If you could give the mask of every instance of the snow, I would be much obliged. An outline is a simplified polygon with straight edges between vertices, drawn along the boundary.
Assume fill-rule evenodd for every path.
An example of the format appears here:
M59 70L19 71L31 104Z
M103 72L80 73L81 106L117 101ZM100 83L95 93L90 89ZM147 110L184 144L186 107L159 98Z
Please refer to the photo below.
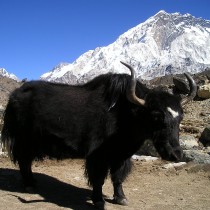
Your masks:
M170 14L162 10L144 22L132 28L118 37L116 41L104 47L99 47L94 50L91 50L81 55L75 62L59 66L51 71L41 76L41 79L53 81L65 82L73 84L85 82L100 74L109 72L124 73L129 73L128 69L121 65L120 61L126 62L132 65L136 71L138 75L145 79L150 79L167 74L166 70L169 65L172 66L171 73L173 74L182 73L186 71L194 73L196 72L203 71L206 67L210 67L210 22L200 18L196 18L189 14L174 13Z
M19 81L19 80L15 75L11 73L11 74L7 72L4 68L0 68L0 76L7 77L17 81Z

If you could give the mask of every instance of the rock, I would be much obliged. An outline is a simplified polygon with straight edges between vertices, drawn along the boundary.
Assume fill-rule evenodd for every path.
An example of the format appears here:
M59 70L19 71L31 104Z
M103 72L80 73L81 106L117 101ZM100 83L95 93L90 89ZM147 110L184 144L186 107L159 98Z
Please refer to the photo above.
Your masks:
M189 85L186 79L185 78L175 77L173 78L173 82L176 88L177 89L183 93L187 94L188 92L189 94L190 89Z
M200 98L205 99L206 99L210 98L210 83L208 84L206 84L199 87L197 94Z
M152 141L149 139L147 139L137 152L136 155L141 155L150 156L159 157L159 155L156 150L154 146Z
M204 149L203 149L206 154L207 152L210 156L210 146L206 146L208 147L204 147Z
M193 136L189 135L183 135L181 136L180 137L180 144L183 150L189 150L194 149L199 147L199 145L197 141Z
M0 118L2 118L4 113L5 108L1 105L0 106Z
M25 78L21 80L21 84L22 83L28 82L26 81L29 79Z
M176 163L170 163L163 165L163 167L164 169L177 168L186 164L186 162L180 162Z
M137 155L133 155L132 158L132 159L136 160L145 161L154 161L158 159L157 157L148 156L140 155L142 156Z
M201 150L184 150L184 154L187 162L190 161L192 161L199 164L210 164L210 155Z
M6 153L3 149L3 145L1 144L1 140L0 143L0 156L7 156L7 151ZM0 134L0 141L1 139L1 132Z
M201 143L206 147L206 146L210 146L210 124L208 125L207 126L203 131L199 140L200 140Z

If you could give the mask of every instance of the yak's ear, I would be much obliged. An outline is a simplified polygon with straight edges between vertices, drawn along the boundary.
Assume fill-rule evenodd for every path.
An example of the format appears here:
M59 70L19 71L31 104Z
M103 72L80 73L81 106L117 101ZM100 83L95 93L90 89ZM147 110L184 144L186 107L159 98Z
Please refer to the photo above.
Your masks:
M126 90L128 85L128 81L129 81L127 77L124 76L126 75L117 75L113 74L110 79L107 83L107 87L105 91L104 92L105 101L108 102L108 108L109 112L112 108L114 108L118 101L119 99L120 101L121 96L125 96Z

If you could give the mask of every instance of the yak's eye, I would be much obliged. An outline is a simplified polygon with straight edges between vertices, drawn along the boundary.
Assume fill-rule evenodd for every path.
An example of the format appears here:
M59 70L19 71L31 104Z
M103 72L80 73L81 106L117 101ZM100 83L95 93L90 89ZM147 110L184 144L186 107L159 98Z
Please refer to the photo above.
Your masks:
M164 120L164 117L162 112L160 111L155 111L157 110L153 111L152 112L152 117L154 121L159 122Z

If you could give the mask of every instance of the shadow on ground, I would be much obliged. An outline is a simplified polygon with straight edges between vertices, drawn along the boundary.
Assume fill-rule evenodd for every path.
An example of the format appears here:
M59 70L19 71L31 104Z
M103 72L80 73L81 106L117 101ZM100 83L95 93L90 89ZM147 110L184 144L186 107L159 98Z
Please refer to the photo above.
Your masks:
M87 202L91 196L91 190L82 188L76 187L70 184L65 183L53 177L43 174L38 173L34 173L34 177L37 181L37 188L35 193L41 196L44 199L26 200L19 195L11 194L14 193L25 193L21 184L20 176L18 170L4 168L0 168L0 190L8 191L10 195L15 197L21 202L26 204L28 203L47 202L55 204L62 207L70 208L74 210L81 210L85 209L87 210L91 210L95 209L93 205Z

